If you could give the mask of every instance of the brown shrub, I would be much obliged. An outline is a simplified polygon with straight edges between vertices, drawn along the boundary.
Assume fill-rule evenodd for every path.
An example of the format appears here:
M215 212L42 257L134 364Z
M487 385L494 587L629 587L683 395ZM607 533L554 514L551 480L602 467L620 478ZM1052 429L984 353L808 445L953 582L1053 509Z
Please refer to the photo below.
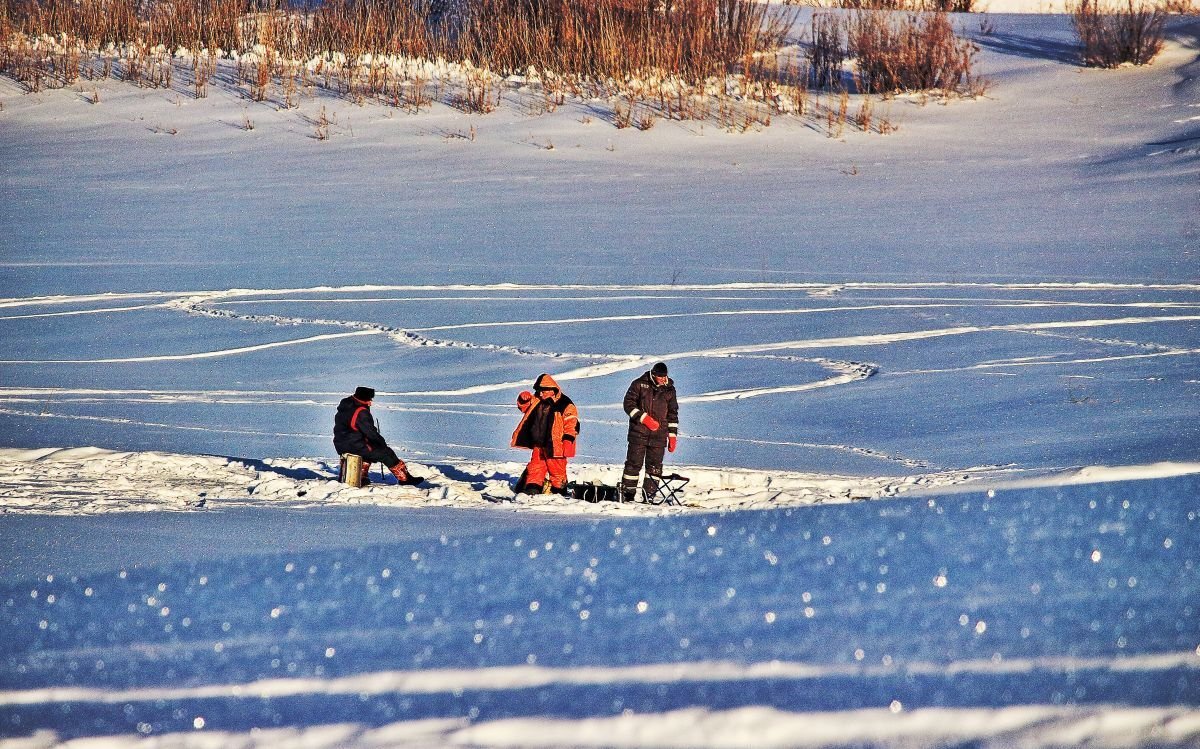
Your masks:
M818 13L812 17L812 44L808 54L810 63L809 68L812 85L822 89L842 89L842 73L844 62L847 56L847 51L843 43L843 24L840 18L834 15Z
M1125 63L1148 65L1163 47L1165 21L1167 13L1163 6L1140 0L1128 0L1124 3L1103 3L1099 0L1080 0L1070 8L1074 30L1080 42L1083 65L1091 67L1113 68Z
M935 91L973 95L981 93L987 84L974 74L974 62L978 49L974 43L957 35L946 13L939 11L919 14L913 13L897 15L866 11L855 14L849 21L847 34L850 54L856 58L857 83L860 91L868 93L883 93L897 91Z
M563 74L619 79L653 69L695 80L731 72L758 51L779 46L795 15L795 11L780 12L754 0L464 0L458 13L445 13L445 4L431 0L325 0L311 10L263 10L259 0L0 0L0 22L25 35L68 34L94 49L104 45L137 42L151 47L244 50L260 43L287 57L309 57L333 50L353 58L363 54L392 54L472 62L475 66L503 73L524 72L530 66Z

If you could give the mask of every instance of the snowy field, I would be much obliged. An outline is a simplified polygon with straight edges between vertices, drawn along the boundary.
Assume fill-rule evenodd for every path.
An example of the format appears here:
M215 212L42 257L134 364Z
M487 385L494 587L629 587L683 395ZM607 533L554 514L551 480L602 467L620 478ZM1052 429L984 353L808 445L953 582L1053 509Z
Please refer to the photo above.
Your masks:
M787 117L758 132L728 133L711 124L662 122L647 132L615 129L597 102L570 101L553 114L532 117L515 87L495 114L475 117L441 105L418 115L321 93L291 111L214 83L208 98L108 80L33 95L0 78L0 719L2 747L764 746L1200 746L1200 525L1200 24L1173 19L1167 49L1148 69L1080 70L1063 15L996 15L956 20L978 43L988 96L945 104L905 96L880 106L900 130L887 136L849 131L839 138ZM623 391L657 360L668 361L681 396L681 439L666 468L692 477L682 508L506 496L525 455L506 446L517 418L515 394L549 371L580 407L583 433L571 477L615 484L624 452ZM352 489L333 482L332 409L356 385L373 385L382 431L430 484ZM312 120L323 106L335 121L328 141L314 138Z
M1195 746L1200 736L1200 618L1197 614L1198 477L974 493L778 510L624 519L569 516L539 520L498 510L356 507L310 510L246 508L91 516L9 516L0 526L4 654L0 714L8 747L107 746L137 742L164 747L610 746L715 747L943 746L1038 747Z

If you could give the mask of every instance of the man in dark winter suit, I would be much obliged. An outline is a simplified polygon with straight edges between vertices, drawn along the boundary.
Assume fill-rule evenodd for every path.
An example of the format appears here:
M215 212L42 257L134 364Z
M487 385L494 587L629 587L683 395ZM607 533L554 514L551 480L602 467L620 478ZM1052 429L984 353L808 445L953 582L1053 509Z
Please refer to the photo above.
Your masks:
M363 474L365 478L371 462L382 462L396 478L400 484L416 485L422 482L423 478L410 475L405 464L388 445L379 431L370 411L375 392L372 388L360 386L356 388L354 394L345 398L339 403L334 421L334 445L340 456L348 453L361 456L363 460Z
M633 501L636 497L639 475L644 464L646 473L643 487L648 494L656 493L662 472L665 451L674 452L677 443L678 423L678 405L675 387L665 363L659 362L630 385L624 398L623 407L629 417L628 448L622 479L622 489L625 501Z

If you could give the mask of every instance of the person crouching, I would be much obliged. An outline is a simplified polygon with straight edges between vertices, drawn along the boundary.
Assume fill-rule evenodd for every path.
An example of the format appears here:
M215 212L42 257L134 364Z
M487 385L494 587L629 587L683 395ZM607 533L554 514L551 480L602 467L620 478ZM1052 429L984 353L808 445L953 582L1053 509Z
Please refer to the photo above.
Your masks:
M567 460L576 455L576 439L579 433L579 420L577 408L571 399L562 393L556 381L548 374L542 374L534 381L533 388L535 400L523 409L523 416L512 436L511 446L530 449L532 454L526 470L524 482L516 487L517 492L533 495L542 493L547 476L552 493L566 494Z

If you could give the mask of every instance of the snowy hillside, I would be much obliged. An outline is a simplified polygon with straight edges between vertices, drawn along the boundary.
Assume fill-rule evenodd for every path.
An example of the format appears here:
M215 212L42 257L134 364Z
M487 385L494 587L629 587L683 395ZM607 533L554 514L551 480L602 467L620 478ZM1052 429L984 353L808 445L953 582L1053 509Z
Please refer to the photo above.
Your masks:
M999 4L954 22L977 43L988 94L973 100L901 96L875 104L895 132L827 131L817 120L785 117L742 133L695 121L660 121L651 129L615 128L605 102L570 98L554 112L534 113L519 80L486 117L439 103L417 114L319 89L294 108L245 96L230 62L201 99L183 82L157 90L110 78L32 94L0 77L0 652L0 747L764 746L1180 747L1200 744L1200 585L1196 573L1200 503L1200 23L1175 17L1155 65L1104 71L1079 68L1069 18ZM666 468L691 478L680 507L510 496L527 454L509 447L517 393L549 371L579 406L583 427L571 479L614 484L621 473L627 421L619 403L630 380L664 360L680 391L680 441ZM335 404L359 385L374 386L381 429L428 485L337 485L330 432Z

